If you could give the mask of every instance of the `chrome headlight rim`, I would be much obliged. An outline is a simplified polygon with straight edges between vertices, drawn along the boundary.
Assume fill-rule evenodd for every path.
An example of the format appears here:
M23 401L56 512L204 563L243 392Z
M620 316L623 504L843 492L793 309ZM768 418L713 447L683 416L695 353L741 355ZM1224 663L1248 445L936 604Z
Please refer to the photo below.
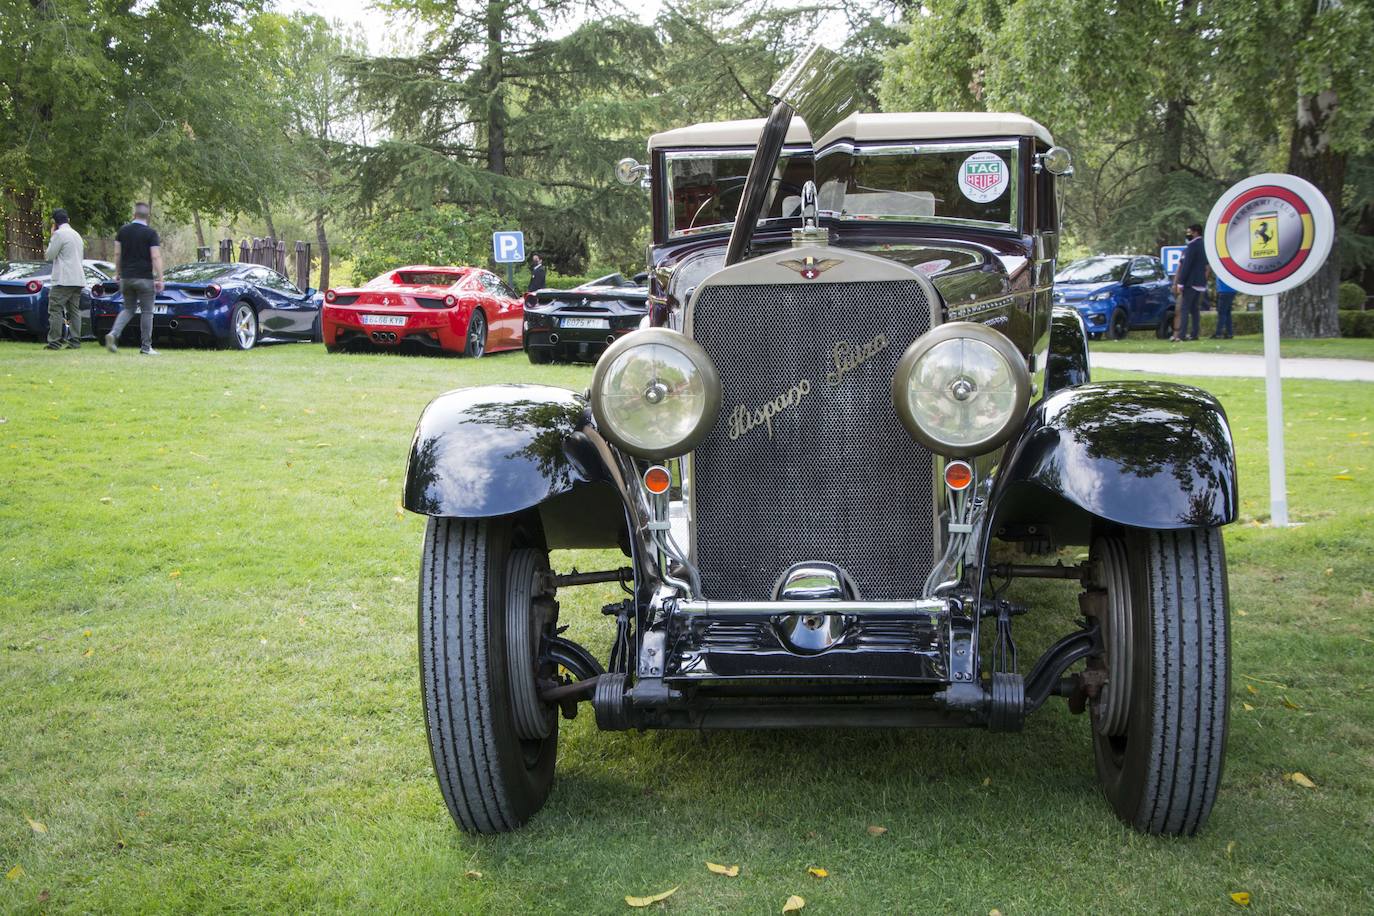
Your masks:
M976 456L988 453L1003 445L1021 426L1028 410L1031 390L1031 378L1026 359L1006 336L995 330L974 322L951 322L933 329L914 341L898 360L892 380L892 398L899 418L915 440L937 454L953 458ZM956 444L943 440L923 427L912 411L908 395L909 380L919 360L939 344L955 339L970 339L989 346L1005 361L1015 387L1015 400L1006 420L994 433L972 443Z
M679 332L666 328L640 328L626 334L607 347L597 361L589 391L592 414L598 430L606 439L620 449L638 457L652 461L661 461L683 456L694 450L709 433L719 419L722 391L718 371L707 353L696 341ZM618 359L628 351L650 345L666 346L684 355L701 375L705 392L706 402L699 420L689 434L672 443L651 449L624 436L607 414L602 402L602 393L607 378Z

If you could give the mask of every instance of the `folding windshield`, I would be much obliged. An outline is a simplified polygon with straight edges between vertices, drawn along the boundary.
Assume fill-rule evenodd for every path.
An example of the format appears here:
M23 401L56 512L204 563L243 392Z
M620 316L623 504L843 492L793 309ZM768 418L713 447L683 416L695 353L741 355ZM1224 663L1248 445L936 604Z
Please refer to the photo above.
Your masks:
M880 220L938 222L1012 230L1018 228L1018 145L1015 140L990 142L857 144L845 142L828 145L815 159L819 207L826 215L843 220Z
M666 155L666 210L670 236L683 236L729 228L735 217L753 154L752 149L672 152ZM813 177L811 151L784 150L773 179L775 186L769 208L761 215L761 220L798 216L800 210L802 186Z

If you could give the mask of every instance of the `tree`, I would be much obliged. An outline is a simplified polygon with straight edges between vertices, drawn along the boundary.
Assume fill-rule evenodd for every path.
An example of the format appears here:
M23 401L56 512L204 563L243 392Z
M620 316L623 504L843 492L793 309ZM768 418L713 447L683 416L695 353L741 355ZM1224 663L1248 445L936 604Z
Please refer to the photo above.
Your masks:
M410 264L459 265L483 263L487 260L491 249L491 233L506 227L495 213L447 204L440 204L426 209L403 209L377 214L359 227L355 244L357 251L354 267L356 276L370 278L396 267Z

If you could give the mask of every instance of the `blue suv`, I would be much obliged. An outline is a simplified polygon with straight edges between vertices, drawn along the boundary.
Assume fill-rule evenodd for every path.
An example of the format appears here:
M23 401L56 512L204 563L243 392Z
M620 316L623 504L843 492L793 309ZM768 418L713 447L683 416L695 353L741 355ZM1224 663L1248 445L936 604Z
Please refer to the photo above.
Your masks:
M1121 339L1134 329L1153 329L1157 337L1166 338L1171 335L1174 309L1171 281L1158 257L1121 255L1090 257L1073 262L1056 274L1054 302L1073 306L1079 312L1090 335L1095 338Z

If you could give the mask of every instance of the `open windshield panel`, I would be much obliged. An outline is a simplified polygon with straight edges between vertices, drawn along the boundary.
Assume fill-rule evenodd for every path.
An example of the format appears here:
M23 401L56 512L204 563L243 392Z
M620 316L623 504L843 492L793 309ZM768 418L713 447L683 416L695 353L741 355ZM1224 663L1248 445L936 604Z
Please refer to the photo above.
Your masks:
M1117 282L1122 279L1130 259L1125 257L1093 257L1074 262L1059 272L1055 278L1055 283L1100 283Z
M752 148L728 150L673 151L665 154L666 215L670 238L729 230L737 212L753 152ZM802 186L813 178L812 157L810 148L785 148L773 177L774 187L768 207L760 219L760 225L775 219L797 217L800 211Z
M166 271L163 278L166 282L194 284L206 283L232 273L242 273L243 269L236 269L235 265L224 263L191 262L173 267Z
M843 221L880 221L929 222L1007 230L1019 229L1018 192L1019 144L1016 140L942 143L830 143L816 158L817 203L823 215Z

